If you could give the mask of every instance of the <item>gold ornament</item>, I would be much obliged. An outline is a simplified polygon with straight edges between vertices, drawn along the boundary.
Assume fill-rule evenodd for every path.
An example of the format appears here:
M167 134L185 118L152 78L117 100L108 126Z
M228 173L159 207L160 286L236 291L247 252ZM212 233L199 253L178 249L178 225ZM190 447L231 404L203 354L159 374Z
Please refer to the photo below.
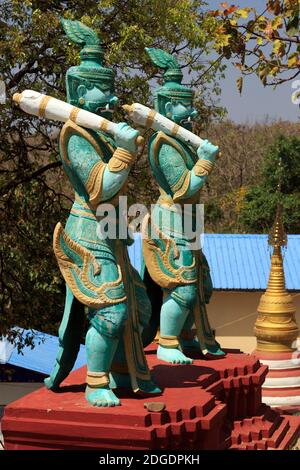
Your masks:
M282 207L278 205L275 221L269 237L269 243L273 248L273 253L271 259L271 266L268 284L266 291L262 296L258 308L258 316L255 325L254 331L257 338L257 350L268 352L290 352L296 350L296 341L299 331L295 318L296 312L291 295L287 291L285 287L285 280L281 247L287 244L287 239L282 222Z

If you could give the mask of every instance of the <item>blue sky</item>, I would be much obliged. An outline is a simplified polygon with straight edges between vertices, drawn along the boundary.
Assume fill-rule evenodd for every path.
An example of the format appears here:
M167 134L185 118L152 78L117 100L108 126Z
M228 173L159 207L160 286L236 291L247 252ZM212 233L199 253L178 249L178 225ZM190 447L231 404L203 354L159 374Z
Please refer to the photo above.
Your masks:
M264 87L257 76L251 76L245 77L242 96L240 96L236 86L236 80L240 75L238 70L227 61L228 68L225 73L226 77L221 83L222 90L221 101L221 105L227 109L229 118L237 122L247 122L261 121L267 117L270 119L281 119L293 121L298 121L300 116L300 111L299 107L292 103L291 98L292 92L291 83L282 84L274 90L272 87ZM229 0L228 4L236 4L241 7L250 6L256 7L258 11L262 11L266 3L266 0ZM214 0L208 2L210 9L217 9L222 0Z

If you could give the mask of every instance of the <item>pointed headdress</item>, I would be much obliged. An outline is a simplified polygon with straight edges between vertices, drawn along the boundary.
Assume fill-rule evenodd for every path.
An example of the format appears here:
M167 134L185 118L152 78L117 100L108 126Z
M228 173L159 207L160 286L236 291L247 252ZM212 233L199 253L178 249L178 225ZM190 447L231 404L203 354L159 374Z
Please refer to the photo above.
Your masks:
M164 70L164 76L163 74L164 81L163 85L159 87L155 90L154 95L156 100L160 97L165 97L171 99L193 100L194 93L192 89L185 86L181 84L183 77L181 69L175 57L163 50L158 48L145 48L153 64L160 68Z
M68 38L77 45L81 46L80 57L81 60L80 65L70 67L67 72L66 76L67 98L69 103L73 104L77 104L77 89L78 85L83 84L88 88L96 84L102 91L109 90L114 91L114 74L113 70L104 66L103 63L104 54L101 42L96 32L79 21L74 21L65 19L61 19L62 26Z

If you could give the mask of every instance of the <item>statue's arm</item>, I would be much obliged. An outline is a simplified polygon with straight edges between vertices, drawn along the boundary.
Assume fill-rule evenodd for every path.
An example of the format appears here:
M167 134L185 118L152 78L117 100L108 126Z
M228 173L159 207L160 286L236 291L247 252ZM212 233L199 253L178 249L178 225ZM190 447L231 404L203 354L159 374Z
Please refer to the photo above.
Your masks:
M173 193L173 200L176 202L181 199L185 199L190 197L197 193L204 185L210 172L213 167L218 149L207 141L204 141L197 153L199 159L191 170L188 169L184 159L180 152L175 148L168 144L164 144L161 148L159 158L160 167Z
M137 148L136 140L139 134L139 132L129 126L125 122L117 123L115 134L115 140L117 148L105 168L103 176L102 193L102 199L103 201L111 199L115 195L117 194L126 181L132 165L135 161Z
M109 168L109 164L107 164L104 171L103 175L102 188L102 202L110 199L116 195L125 183L127 179L128 175L130 171L130 165L123 169L116 171L111 171ZM116 158L113 155L112 159Z
M100 156L97 152L93 145L81 136L74 135L70 139L68 145L68 153L69 161L73 171L79 180L81 185L83 185L89 197L89 202L95 209L100 202L107 201L117 194L126 181L130 170L131 164L134 160L134 155L121 148L117 148L108 163L104 163Z

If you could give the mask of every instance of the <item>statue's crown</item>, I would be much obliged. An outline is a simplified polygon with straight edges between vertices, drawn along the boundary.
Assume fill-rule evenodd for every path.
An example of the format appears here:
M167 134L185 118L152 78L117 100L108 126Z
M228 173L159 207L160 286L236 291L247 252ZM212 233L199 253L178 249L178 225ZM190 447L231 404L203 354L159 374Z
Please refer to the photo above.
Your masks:
M66 77L67 85L68 101L72 103L73 99L71 82L75 80L86 81L87 84L92 83L96 83L107 89L113 88L114 80L114 74L113 70L104 66L103 63L104 54L101 41L95 31L78 21L69 20L65 19L61 19L62 26L68 38L73 42L81 47L80 56L81 61L79 66L73 66L68 69Z
M167 52L161 49L157 48L146 48L145 49L149 56L153 64L160 68L164 70L164 84L155 91L155 95L159 95L177 99L181 98L192 99L194 94L192 89L185 86L181 84L183 76L180 66L178 63L176 58Z

